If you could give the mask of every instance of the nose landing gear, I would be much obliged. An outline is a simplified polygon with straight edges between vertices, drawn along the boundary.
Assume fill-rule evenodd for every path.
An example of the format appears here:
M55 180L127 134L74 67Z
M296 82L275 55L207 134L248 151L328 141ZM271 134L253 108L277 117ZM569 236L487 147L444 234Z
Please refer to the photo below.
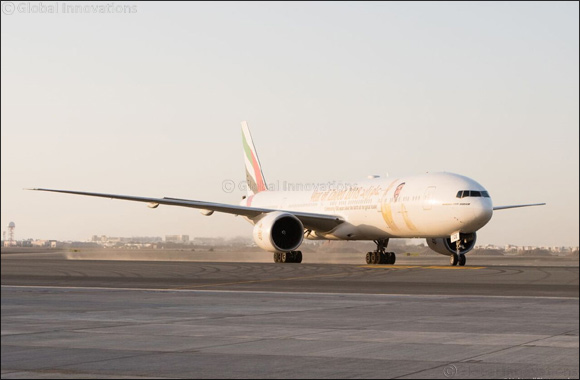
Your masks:
M457 266L457 265L461 266L465 266L466 262L466 258L465 254L461 254L461 249L462 247L461 242L460 240L456 242L456 253L453 253L450 258L450 265L453 266Z
M385 250L388 244L389 239L382 239L378 240L373 241L377 244L377 249L372 252L367 252L366 257L366 264L374 264L376 265L381 264L394 265L396 261L396 256L394 252L388 252Z
M465 254L459 254L455 253L450 256L450 265L453 266L465 266L466 262L466 258Z

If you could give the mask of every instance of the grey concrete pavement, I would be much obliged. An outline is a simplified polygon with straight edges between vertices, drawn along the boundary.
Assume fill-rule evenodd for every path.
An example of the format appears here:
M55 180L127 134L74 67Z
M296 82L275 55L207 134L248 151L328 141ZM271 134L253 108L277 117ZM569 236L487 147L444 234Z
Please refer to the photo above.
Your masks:
M162 291L77 288L77 289L22 287L4 285L2 291L2 378L79 376L92 377L249 378L392 378L408 376L414 378L443 378L454 370L458 378L494 378L517 377L578 378L578 299L560 298L455 296L312 294L233 291L166 290Z
M2 254L1 340L2 378L579 378L578 267L525 266L489 266L458 268L420 265L391 268L357 265L168 262L67 260Z

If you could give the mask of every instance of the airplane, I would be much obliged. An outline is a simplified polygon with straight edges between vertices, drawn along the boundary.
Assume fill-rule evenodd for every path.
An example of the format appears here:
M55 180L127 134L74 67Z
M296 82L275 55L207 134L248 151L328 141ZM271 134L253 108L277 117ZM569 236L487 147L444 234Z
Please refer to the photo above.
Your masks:
M247 122L242 122L243 153L246 171L247 194L238 205L167 197L160 198L37 188L28 190L44 191L134 201L147 203L150 208L166 205L199 209L203 215L211 216L215 211L242 216L253 225L253 238L256 244L265 251L272 252L275 263L301 263L303 258L302 252L298 250L305 239L374 241L376 249L366 254L366 264L395 265L396 253L386 251L390 239L401 238L425 238L430 249L440 254L449 256L451 266L465 266L466 254L474 248L478 231L490 221L494 211L523 207L540 206L546 203L494 206L487 190L475 180L462 175L444 172L383 179L377 176L371 176L351 187L339 188L313 189L302 191L273 191L268 188Z

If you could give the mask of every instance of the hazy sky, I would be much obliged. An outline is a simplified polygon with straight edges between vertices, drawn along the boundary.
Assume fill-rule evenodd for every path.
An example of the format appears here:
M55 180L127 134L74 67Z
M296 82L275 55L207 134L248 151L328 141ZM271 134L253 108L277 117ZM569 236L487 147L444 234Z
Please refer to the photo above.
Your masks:
M1 2L1 226L16 222L16 238L87 239L93 234L115 236L160 236L185 233L194 236L250 236L252 227L239 217L215 214L209 218L192 209L162 206L153 210L140 203L26 191L22 188L43 187L148 196L164 196L237 203L245 191L223 192L222 181L245 179L239 121L248 120L267 181L320 182L339 180L354 182L371 174L396 176L439 171L457 172L475 179L488 189L496 205L547 201L546 207L500 211L478 234L478 243L533 245L579 245L579 2L447 3L392 2L346 3L82 3L109 5L96 13L89 7L72 11L73 2L24 2Z

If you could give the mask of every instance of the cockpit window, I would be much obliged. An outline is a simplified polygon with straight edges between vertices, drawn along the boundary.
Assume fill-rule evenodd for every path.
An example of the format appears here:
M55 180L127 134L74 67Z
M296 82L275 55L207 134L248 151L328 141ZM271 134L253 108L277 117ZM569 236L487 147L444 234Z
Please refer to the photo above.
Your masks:
M465 190L464 190L459 190L456 196L457 198L474 197L484 197L488 198L490 197L488 192L486 191Z

